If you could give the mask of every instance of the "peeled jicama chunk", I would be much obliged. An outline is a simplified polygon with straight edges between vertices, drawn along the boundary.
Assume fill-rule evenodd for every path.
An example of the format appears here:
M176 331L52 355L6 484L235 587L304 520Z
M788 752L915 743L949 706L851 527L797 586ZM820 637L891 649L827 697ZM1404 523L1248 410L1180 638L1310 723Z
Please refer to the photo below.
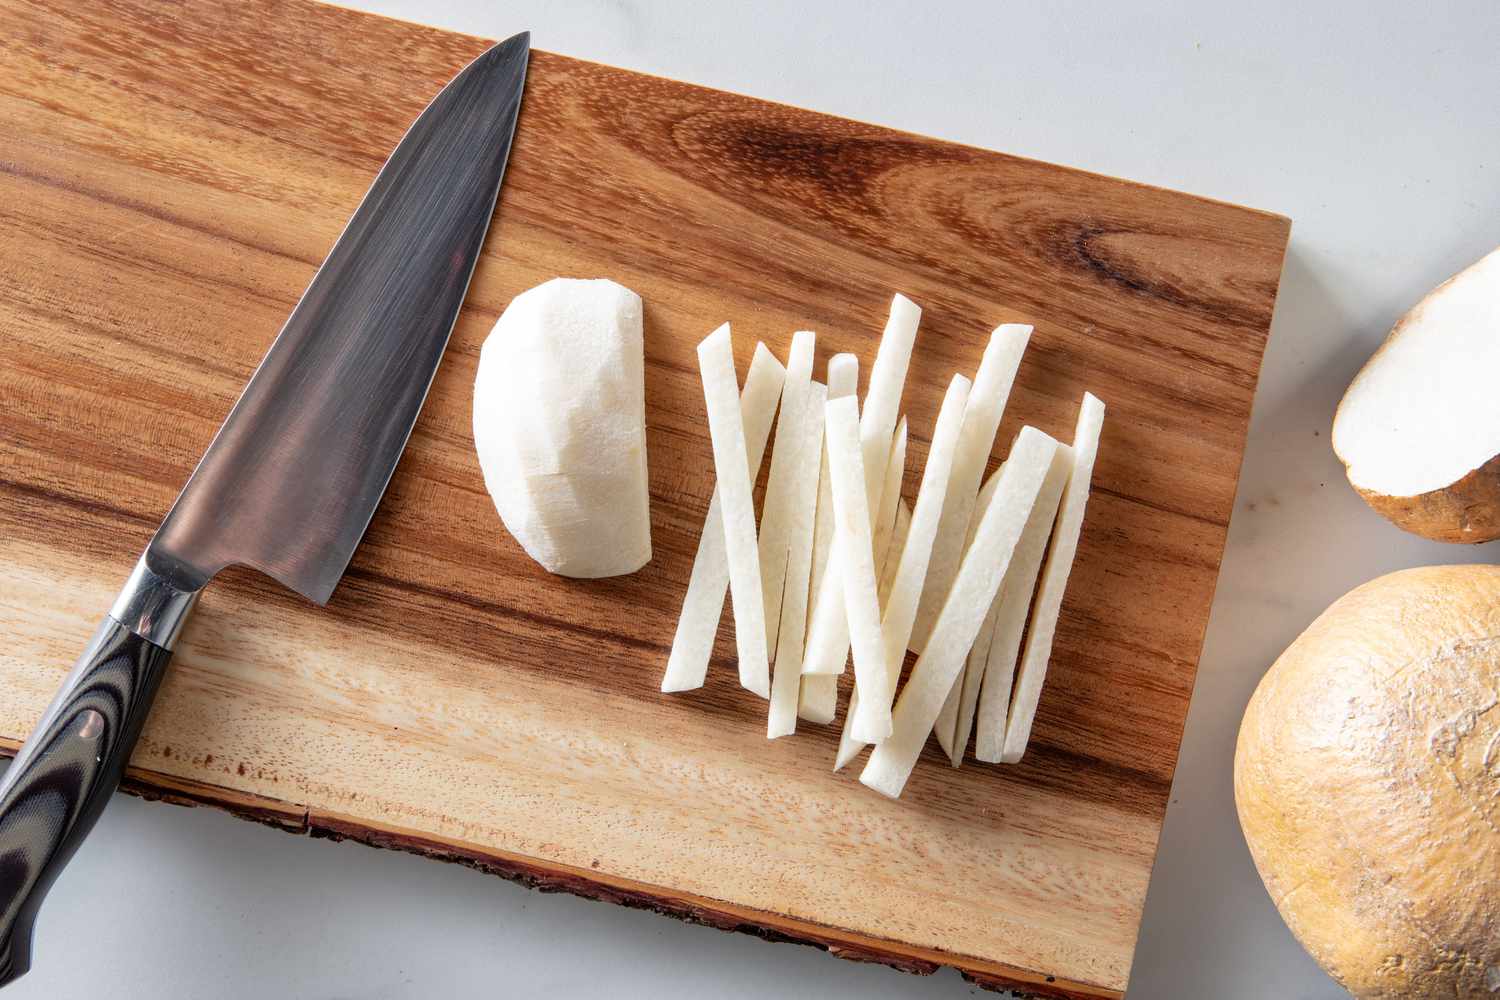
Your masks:
M745 439L729 324L724 324L698 344L698 352L715 467L718 479L738 660L741 685L764 698L769 698L769 661L755 519L747 446Z
M1001 473L994 500L984 512L973 543L966 553L927 644L894 707L892 734L875 748L861 776L862 783L889 796L899 796L927 738L943 702L973 644L1001 582L1051 462L1058 443L1034 428L1023 428Z
M1495 382L1500 366L1500 250L1496 250L1439 286L1405 315L1350 385L1333 420L1332 443L1352 484L1371 507L1404 529L1437 541L1476 543L1500 538L1500 387Z
M645 431L642 305L637 294L612 281L556 278L520 294L507 307L483 345L474 389L473 434L484 481L506 528L532 558L550 572L573 577L604 577L635 572L652 558Z
M1085 393L1080 409L1073 444L1073 464L1062 498L1035 601L1025 647L1017 674L1001 760L1007 763L1019 762L1026 748L1046 674L1061 605L1080 536L1105 409L1104 404L1090 393Z
M703 686L728 587L729 574L719 492L716 487L711 497L662 684L662 692L681 692ZM748 474L752 482L758 474L784 382L785 369L762 342L756 347L741 396L741 409L747 448Z
M1027 325L1009 324L999 326L992 334L975 377L940 525L909 646L920 654L941 609L963 555L964 545L983 475L1008 398L1033 328Z
M828 472L826 449L823 448L820 466L812 568L809 589L807 621L810 625L816 617L816 599L820 593L832 546L833 524L831 489ZM836 675L803 673L798 710L799 718L820 724L832 723L836 712L839 680ZM856 394L859 362L854 354L842 353L829 358L827 369L827 398L831 400Z

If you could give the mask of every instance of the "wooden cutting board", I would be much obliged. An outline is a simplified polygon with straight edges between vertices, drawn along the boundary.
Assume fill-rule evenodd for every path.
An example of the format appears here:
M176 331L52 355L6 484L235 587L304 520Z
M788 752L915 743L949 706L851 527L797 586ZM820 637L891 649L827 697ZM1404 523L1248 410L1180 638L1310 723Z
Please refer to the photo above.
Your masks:
M1216 577L1289 225L1277 216L537 52L499 213L446 359L390 490L330 607L320 610L247 571L227 571L202 599L132 763L130 789L152 797L207 803L296 831L412 850L529 882L922 971L952 964L979 982L1067 996L1118 996L1124 989ZM428 99L486 42L309 2L0 2L0 335L0 635L0 744L12 751L26 735L383 160ZM815 726L768 744L764 703L737 687L727 622L704 690L668 697L657 691L713 478L693 345L719 322L732 320L742 367L759 338L783 355L795 328L819 331L819 359L853 350L868 367L891 293L899 289L926 309L905 400L913 437L905 490L913 497L942 390L953 370L974 371L991 326L1009 320L1037 326L1000 438L1008 442L1023 421L1066 437L1085 387L1109 404L1094 493L1030 752L1020 766L949 765L929 747L900 801L885 801L831 768L837 730ZM615 277L645 298L654 561L630 578L581 583L543 574L505 533L482 486L470 436L470 389L483 336L514 294L555 275Z

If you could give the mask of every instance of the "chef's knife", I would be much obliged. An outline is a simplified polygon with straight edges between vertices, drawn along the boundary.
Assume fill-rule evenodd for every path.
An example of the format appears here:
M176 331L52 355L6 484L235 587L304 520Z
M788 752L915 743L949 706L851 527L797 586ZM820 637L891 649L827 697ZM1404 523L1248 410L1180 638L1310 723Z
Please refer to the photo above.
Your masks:
M460 309L492 215L519 113L529 53L529 34L523 32L481 54L437 95L394 150L226 419L67 680L0 782L0 985L21 976L30 966L33 923L42 898L116 790L178 635L200 591L219 570L231 565L252 566L320 605L327 602L368 525L404 448Z

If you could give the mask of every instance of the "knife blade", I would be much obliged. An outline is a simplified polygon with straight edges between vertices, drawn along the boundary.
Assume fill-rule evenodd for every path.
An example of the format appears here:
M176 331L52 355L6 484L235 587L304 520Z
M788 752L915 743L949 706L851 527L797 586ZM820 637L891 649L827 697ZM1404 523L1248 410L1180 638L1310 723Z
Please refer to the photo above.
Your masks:
M233 564L256 568L320 605L327 602L374 514L411 432L460 310L495 207L520 110L529 56L529 33L519 34L484 51L439 92L395 148L238 399L64 684L0 782L0 986L30 968L34 920L42 898L116 790L170 655L199 593L218 571Z

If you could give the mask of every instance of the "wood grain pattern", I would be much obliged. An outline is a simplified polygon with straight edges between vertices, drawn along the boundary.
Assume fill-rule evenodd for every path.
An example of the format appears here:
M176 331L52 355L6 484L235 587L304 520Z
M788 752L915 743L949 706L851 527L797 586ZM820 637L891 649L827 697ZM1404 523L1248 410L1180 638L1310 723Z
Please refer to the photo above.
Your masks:
M247 571L227 571L200 602L134 758L129 782L150 796L215 804L295 830L421 851L531 882L924 971L949 963L983 983L1076 997L1123 992L1225 534L1289 223L1262 213L537 52L499 213L443 367L387 496L330 607L319 610ZM9 349L0 376L0 623L15 640L0 655L0 732L11 747L28 732L376 170L422 105L484 42L316 4L210 1L181 8L124 0L87 5L0 0L8 41L0 50L0 328ZM764 740L765 704L737 687L728 628L722 629L706 689L684 697L656 691L713 480L693 345L720 321L733 321L741 371L758 337L783 354L794 329L819 330L819 358L854 350L868 367L891 291L903 290L926 308L905 405L912 421L907 493L913 495L947 378L976 366L989 328L1007 320L1037 325L1000 437L1008 442L1022 421L1065 436L1085 387L1110 405L1096 485L1030 752L1021 766L952 768L930 747L899 802L886 802L831 769L838 728L807 726L794 739ZM513 294L555 275L615 277L645 298L654 562L629 579L570 582L541 573L504 532L482 487L469 433L469 394L483 336Z

